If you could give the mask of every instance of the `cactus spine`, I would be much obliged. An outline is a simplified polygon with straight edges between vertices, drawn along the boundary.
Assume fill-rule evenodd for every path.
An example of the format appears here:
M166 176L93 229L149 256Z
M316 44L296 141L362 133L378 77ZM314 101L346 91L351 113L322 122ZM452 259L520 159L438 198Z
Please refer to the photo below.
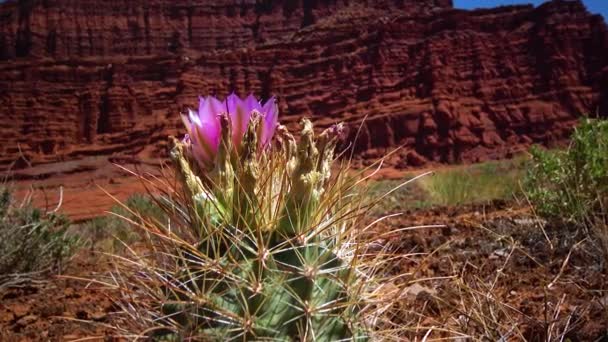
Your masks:
M131 280L147 290L139 292L147 313L135 312L127 305L125 309L138 319L145 315L155 326L150 336L157 340L177 340L360 341L373 340L378 327L378 309L382 306L374 294L383 281L373 275L382 266L374 260L366 264L366 244L360 241L360 220L365 212L353 178L342 169L332 175L335 147L343 128L336 124L316 136L311 122L303 119L299 142L282 125L277 128L273 145L261 150L258 143L260 118L254 111L239 148L232 145L229 117L221 115L222 137L213 168L203 169L195 162L187 141L173 140L171 156L180 186L166 193L161 204L173 218L170 224L145 223L146 231L152 235L153 257L138 257L132 264L136 274Z

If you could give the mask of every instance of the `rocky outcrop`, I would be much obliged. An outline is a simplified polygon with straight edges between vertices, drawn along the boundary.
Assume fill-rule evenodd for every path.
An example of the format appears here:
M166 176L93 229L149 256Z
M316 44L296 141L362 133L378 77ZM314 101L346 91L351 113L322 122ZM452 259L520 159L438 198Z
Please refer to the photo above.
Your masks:
M262 44L284 40L304 28L311 26L342 11L376 13L384 16L392 11L413 14L428 14L437 9L451 7L451 0L227 0L107 0L19 0L3 5L2 14L2 49L0 56L4 59L28 57L71 57L132 55L154 55L179 52L184 49L203 51L249 48Z
M517 6L475 11L453 10L450 0L297 0L225 0L221 1L163 0L148 1L140 0L25 0L0 4L0 167L4 168L77 159L92 156L123 154L157 156L163 153L166 134L178 134L180 125L177 113L196 103L198 94L256 93L265 99L272 94L279 95L282 121L293 124L302 116L311 116L322 127L343 119L351 124L357 154L364 158L376 157L395 147L404 146L392 161L397 167L417 166L429 162L468 162L505 157L532 143L552 144L564 141L580 114L605 111L608 104L608 29L601 16L589 14L580 1L554 0L539 7Z

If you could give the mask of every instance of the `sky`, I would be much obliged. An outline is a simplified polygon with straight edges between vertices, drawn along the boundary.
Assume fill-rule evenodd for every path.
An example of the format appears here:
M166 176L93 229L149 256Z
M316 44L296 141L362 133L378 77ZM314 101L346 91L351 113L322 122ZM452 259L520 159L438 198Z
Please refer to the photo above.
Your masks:
M547 1L543 0L476 0L453 0L454 7L459 8L468 9L492 7L495 7L503 5L526 4L533 4L537 6ZM602 14L606 21L608 17L608 0L583 0L583 2L590 12Z

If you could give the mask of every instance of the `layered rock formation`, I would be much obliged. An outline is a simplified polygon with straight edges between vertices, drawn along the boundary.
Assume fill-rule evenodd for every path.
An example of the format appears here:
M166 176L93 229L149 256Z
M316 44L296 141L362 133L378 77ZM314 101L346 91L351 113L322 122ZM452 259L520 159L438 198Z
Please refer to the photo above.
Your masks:
M312 116L321 127L342 119L352 124L352 138L358 132L356 150L362 158L374 158L392 147L405 146L393 161L399 168L431 162L466 162L505 157L532 143L550 143L564 141L580 114L605 111L608 104L608 29L601 16L589 14L580 1L555 0L536 8L529 6L502 7L490 10L467 11L452 9L451 0L237 0L210 1L177 0L24 0L0 4L0 167L13 169L35 164L72 160L89 156L138 155L161 156L166 135L178 133L180 110L196 104L198 93L224 95L233 90L243 94L252 91L264 98L278 94L282 120L293 125L301 116Z

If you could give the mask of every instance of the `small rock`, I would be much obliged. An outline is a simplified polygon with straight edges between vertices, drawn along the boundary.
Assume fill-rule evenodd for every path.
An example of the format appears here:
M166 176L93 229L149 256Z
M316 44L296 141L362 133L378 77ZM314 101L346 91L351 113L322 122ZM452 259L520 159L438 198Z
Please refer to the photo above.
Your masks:
M36 315L28 315L19 319L16 323L16 325L21 326L23 327L31 324L37 321L38 320L38 316Z
M494 254L500 257L505 257L509 255L509 251L506 249L498 249L493 252Z
M414 151L410 151L406 156L406 161L407 165L417 167L425 165L427 162L427 160L416 152Z
M77 295L74 289L70 287L66 287L68 288L65 288L63 292L64 292L64 296L67 298L71 298Z
M94 321L103 321L105 320L107 316L106 313L102 312L96 312L92 314L91 313L90 318Z
M26 304L21 304L23 305L16 305L11 308L11 310L16 317L22 317L26 315L30 312L30 306Z
M431 295L435 295L437 291L431 288L425 287L417 283L415 283L413 284L407 288L407 294L416 297L420 294L423 293L427 293Z
M13 312L7 310L7 311L0 312L0 322L12 322L15 318L15 314L14 316Z

